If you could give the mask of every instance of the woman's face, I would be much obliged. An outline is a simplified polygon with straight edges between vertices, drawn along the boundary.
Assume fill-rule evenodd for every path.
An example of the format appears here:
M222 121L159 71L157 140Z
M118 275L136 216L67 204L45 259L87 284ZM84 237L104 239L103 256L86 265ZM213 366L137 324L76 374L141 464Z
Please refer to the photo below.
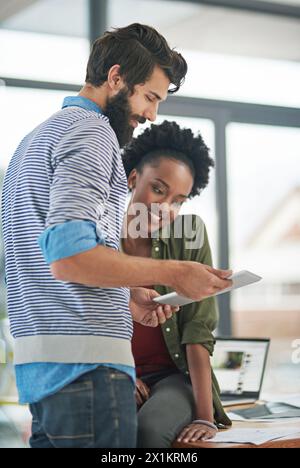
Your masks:
M145 165L140 174L135 170L132 171L128 179L128 185L132 190L132 195L128 211L129 216L138 216L140 223L140 232L149 234L156 231L162 227L173 222L178 215L182 205L187 199L193 187L194 179L190 168L183 162L163 156L154 163ZM141 207L142 211L139 211Z

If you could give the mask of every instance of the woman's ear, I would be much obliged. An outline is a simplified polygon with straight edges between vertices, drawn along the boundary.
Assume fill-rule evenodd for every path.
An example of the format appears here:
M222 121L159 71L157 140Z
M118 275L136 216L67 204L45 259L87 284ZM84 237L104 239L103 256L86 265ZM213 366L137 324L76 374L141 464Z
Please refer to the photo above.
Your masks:
M134 190L136 186L136 178L137 174L136 169L133 169L129 175L128 180L128 187L130 190Z

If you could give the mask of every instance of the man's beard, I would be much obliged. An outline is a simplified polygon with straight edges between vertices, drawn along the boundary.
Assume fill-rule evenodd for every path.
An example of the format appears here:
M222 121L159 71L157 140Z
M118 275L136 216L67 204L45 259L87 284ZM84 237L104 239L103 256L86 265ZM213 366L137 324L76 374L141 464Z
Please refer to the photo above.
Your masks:
M130 119L136 120L141 123L145 123L146 119L139 116L133 116L131 110L129 100L129 96L130 94L128 89L122 89L117 95L113 97L108 99L107 104L105 110L105 115L109 118L110 124L116 134L120 147L124 147L128 143L129 143L133 136L134 128L130 123Z

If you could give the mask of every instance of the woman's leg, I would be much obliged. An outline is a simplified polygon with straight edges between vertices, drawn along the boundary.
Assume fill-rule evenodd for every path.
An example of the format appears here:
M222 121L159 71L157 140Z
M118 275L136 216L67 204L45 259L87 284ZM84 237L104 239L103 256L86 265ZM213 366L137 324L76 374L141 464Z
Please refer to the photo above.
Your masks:
M138 413L138 439L137 446L141 448L169 448L180 431L194 419L194 398L190 379L182 374L177 373L164 378L152 386L150 397L141 408Z

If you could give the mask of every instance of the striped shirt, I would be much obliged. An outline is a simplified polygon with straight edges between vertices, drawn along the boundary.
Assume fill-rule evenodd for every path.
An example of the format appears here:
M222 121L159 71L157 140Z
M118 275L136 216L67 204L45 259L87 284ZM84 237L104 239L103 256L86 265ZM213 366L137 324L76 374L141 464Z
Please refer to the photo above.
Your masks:
M82 221L93 225L96 237L95 246L105 238L106 246L118 250L127 192L127 182L116 137L105 116L93 109L74 104L59 111L25 137L17 149L9 165L4 181L2 214L6 267L8 310L12 334L15 340L15 361L17 365L29 363L108 363L133 367L134 363L131 351L132 319L128 304L130 291L126 288L93 288L78 284L56 281L51 274L50 268L38 243L39 238L45 241L51 231L58 230L63 226L75 221Z

